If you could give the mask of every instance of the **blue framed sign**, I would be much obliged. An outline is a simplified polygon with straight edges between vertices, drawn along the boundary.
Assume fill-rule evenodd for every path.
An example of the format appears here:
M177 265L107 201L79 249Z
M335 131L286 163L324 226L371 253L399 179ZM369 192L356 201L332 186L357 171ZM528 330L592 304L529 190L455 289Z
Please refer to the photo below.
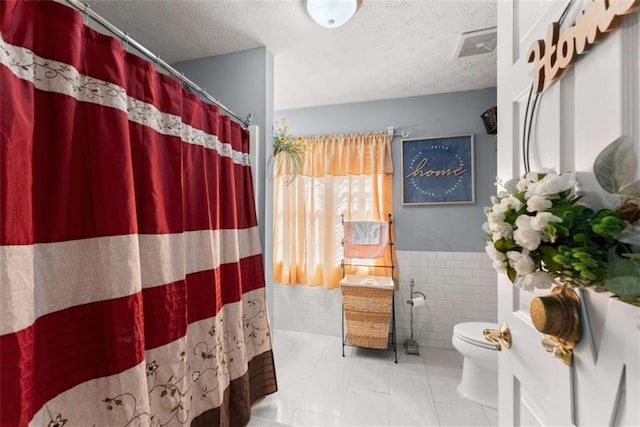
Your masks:
M474 158L473 135L461 135L432 138L418 138L402 140L402 205L441 204L462 204L475 202L474 176Z

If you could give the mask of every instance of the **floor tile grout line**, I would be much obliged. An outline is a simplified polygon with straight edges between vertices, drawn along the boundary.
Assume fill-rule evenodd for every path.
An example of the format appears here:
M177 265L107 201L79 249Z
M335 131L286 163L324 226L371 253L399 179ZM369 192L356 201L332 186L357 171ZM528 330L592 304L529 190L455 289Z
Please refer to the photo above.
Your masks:
M440 417L437 407L434 394L433 389L431 382L431 378L429 372L427 360L427 355L425 351L424 356L420 355L422 360L429 389L429 394L432 408L433 408L436 421L438 426L442 425L441 424Z
M390 425L390 398L388 393L379 392L377 391L359 388L355 388L350 386L347 386L347 394L348 396L348 391L349 389L363 391L369 393L373 393L383 395L387 394L386 398L387 404L387 412L388 420L387 424L389 427L393 427ZM344 404L343 402L342 414L344 414L344 406L346 403L346 398ZM340 419L342 419L342 415L341 414Z
M435 417L437 421L439 426L441 425L440 416L439 412L438 411L437 406L434 395L430 377L429 376L427 372L427 380L429 388L429 393L432 405L433 408L435 413ZM425 368L426 370L426 365Z
M294 414L295 416L295 411L301 410L299 411L309 412L325 416L330 416L335 417L335 415L318 412L307 409L300 408L300 403L302 398L306 392L317 369L329 345L329 340L324 343L320 356L313 367L309 376L306 380L306 383L301 394L296 402ZM340 415L336 416L339 420L344 410L344 401L340 411ZM334 363L332 362L326 362L329 363Z
M484 408L482 408L482 412L484 416L486 423L487 426L491 427L492 425L491 421L488 416Z
M305 384L302 390L295 403L295 408L291 417L288 421L287 425L290 425L297 410L303 410L299 406L301 400L308 388L315 372L327 346L327 342L324 342L322 348L320 355L316 361L315 364L311 370L310 375L304 379ZM292 349L292 351L295 347L295 343ZM296 338L296 345L298 341ZM327 415L326 413L321 415Z

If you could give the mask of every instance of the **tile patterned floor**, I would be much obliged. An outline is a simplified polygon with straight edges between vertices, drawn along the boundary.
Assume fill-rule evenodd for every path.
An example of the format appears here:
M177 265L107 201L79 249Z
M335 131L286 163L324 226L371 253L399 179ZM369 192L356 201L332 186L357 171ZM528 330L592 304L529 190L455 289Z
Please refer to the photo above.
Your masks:
M455 351L431 348L420 348L421 356L406 355L403 349L398 351L398 364L394 363L392 352L346 347L343 359L340 338L336 337L282 330L273 330L273 343L279 387L278 392L263 399L254 405L249 427L315 426L321 427L344 426L383 426L387 427L414 426L497 426L497 411L475 405L459 397L456 388L461 375L461 359Z

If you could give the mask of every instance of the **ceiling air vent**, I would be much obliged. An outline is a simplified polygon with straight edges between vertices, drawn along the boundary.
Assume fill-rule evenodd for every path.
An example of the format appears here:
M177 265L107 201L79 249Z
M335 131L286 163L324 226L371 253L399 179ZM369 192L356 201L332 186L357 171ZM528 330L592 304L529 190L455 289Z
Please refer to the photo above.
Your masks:
M489 53L495 50L497 42L497 31L496 27L491 27L489 28L467 32L466 32L461 35L461 40L458 46L456 57L464 57L481 54Z

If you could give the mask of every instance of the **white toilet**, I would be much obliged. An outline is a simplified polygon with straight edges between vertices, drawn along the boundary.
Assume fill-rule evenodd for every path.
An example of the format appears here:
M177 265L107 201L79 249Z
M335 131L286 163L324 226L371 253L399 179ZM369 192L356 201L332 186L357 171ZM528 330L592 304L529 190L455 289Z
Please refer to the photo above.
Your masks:
M497 409L498 405L498 352L493 344L485 340L483 333L483 329L497 329L497 324L482 322L470 322L455 324L451 343L464 358L462 379L457 389L459 394L464 398L483 406Z

